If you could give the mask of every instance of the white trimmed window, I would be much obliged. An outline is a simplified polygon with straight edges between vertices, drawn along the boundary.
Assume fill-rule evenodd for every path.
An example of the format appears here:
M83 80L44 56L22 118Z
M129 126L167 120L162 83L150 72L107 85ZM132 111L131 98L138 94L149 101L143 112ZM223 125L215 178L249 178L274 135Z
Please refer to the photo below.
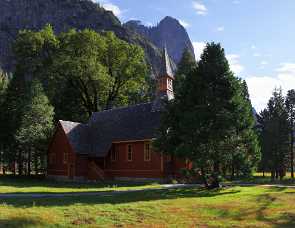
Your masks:
M66 164L67 164L68 160L68 153L66 152L64 152L63 163Z
M115 146L114 146L111 152L111 161L117 161L118 157L118 153Z
M133 161L133 148L131 144L128 144L127 147L127 161Z

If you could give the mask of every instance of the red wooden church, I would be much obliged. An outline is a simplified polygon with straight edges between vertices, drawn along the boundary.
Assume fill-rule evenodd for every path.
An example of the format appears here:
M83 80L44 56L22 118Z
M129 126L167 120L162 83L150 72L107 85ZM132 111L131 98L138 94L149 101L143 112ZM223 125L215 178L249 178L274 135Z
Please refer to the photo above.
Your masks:
M153 102L141 104L94 113L87 124L64 121L59 121L56 131L48 150L48 167L47 171L48 177L56 179L85 180L124 179L164 179L171 176L179 175L179 169L190 166L187 162L153 151L151 145L152 140L155 139L160 122L160 114L163 103L163 99L174 99L173 86L173 82L174 78L173 74L172 63L165 48L164 48L163 57L162 69L158 77L158 83L157 96Z

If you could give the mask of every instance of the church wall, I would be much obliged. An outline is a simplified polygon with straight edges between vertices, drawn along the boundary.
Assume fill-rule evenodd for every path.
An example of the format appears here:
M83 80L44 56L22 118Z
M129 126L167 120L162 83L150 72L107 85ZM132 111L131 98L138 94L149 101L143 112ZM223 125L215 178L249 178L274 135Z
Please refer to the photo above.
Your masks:
M110 152L106 158L105 167L105 171L109 176L116 177L124 177L145 178L160 178L164 177L162 155L151 150L151 157L150 161L145 161L144 156L144 148L145 144L144 140L139 142L130 142L114 143ZM128 149L129 144L132 146L132 161L128 161L127 157ZM115 160L112 160L112 150L116 152L117 155Z
M77 156L74 152L60 123L59 122L54 136L53 137L48 150L47 175L52 178L64 180L69 179L75 179L78 177L83 177L85 172L87 172L87 166L85 166L85 162L84 158L77 157Z

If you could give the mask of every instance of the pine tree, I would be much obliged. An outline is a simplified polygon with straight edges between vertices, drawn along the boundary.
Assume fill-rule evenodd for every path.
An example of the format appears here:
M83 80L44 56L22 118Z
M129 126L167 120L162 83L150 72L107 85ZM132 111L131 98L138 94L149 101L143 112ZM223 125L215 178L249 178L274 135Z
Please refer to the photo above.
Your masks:
M177 71L175 75L174 88L175 94L177 94L181 89L181 87L183 84L186 76L195 69L197 65L196 61L188 49L184 49L184 51L182 55L182 57L177 67Z
M262 160L267 167L271 172L273 178L280 178L284 177L286 170L286 162L288 157L289 147L289 128L288 113L285 105L285 101L281 89L275 89L272 96L269 100L267 108L260 114L260 123L262 126L262 133L261 131L262 139Z
M46 161L46 153L48 145L48 140L51 135L53 127L54 109L50 104L48 99L44 92L42 85L39 81L34 80L29 87L29 91L27 93L26 98L24 102L23 113L20 126L15 134L15 138L18 144L22 149L23 156L26 160L27 168L27 172L30 176L31 172L31 164L33 163L35 166L35 172L38 172L38 169L45 169Z
M20 119L22 115L22 111L25 92L24 86L24 82L21 77L13 76L6 90L3 103L1 107L1 118L0 125L1 131L6 133L1 135L3 147L5 152L3 156L6 164L8 164L11 171L15 173L15 164L18 163L19 173L22 174L22 165L23 161L19 149L16 144L14 136L16 132L20 125Z
M253 154L257 153L257 144L253 130L253 122L252 110L246 90L234 76L225 57L224 51L220 44L210 43L206 47L199 63L197 67L190 72L186 77L182 86L174 101L167 105L166 110L163 115L159 136L154 145L158 150L184 157L194 162L202 174L204 184L208 186L207 176L211 176L211 188L219 187L219 176L221 173L221 168L226 167L232 155L232 150L238 149L235 145L237 138L242 138L238 145L239 147L243 141L244 151L254 150Z

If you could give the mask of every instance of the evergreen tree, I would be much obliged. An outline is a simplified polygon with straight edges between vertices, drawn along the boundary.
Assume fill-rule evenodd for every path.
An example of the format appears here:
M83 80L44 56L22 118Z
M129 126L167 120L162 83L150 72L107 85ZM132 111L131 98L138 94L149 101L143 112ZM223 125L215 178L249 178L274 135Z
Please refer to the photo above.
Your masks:
M251 103L249 96L248 89L246 82L237 78L235 87L236 89L235 96L233 100L235 107L233 114L233 120L232 124L236 127L231 137L232 141L232 149L231 168L232 178L235 175L233 174L246 176L251 174L253 168L255 168L261 156L260 152L260 148L258 140L258 135L255 129L256 124Z
M23 160L20 152L15 141L14 136L16 132L20 125L22 113L23 103L25 95L24 81L19 77L13 76L6 90L2 107L1 118L0 125L1 123L1 130L4 134L1 135L4 151L5 151L4 156L5 163L7 163L10 169L15 173L15 164L18 163L18 170L21 175L22 173L22 168Z
M4 110L4 106L5 94L8 86L9 80L7 75L0 69L0 130L0 167L3 167L4 163L4 142L3 138L5 134L5 130L3 127L3 123L2 123L4 116L5 111Z
M175 75L174 88L175 95L176 94L180 91L183 84L186 76L195 69L197 65L196 61L188 49L184 49L184 51L182 55L182 57L177 67L177 71Z
M21 117L21 122L19 127L15 134L15 138L18 145L21 149L22 156L24 160L26 160L27 167L26 168L27 172L30 176L32 170L31 165L34 164L35 172L38 173L38 170L42 169L45 170L46 160L46 153L48 145L48 140L51 135L53 127L53 123L54 113L53 108L50 104L48 99L43 90L42 85L39 81L34 80L28 88L28 92L26 94L26 99L24 100L23 113Z
M225 167L232 156L232 150L234 150L243 143L244 148L243 151L253 150L251 157L256 157L252 154L257 154L257 142L253 130L253 118L251 106L248 100L245 86L243 87L230 70L229 65L225 57L224 51L219 44L211 43L206 46L197 67L190 72L185 79L184 83L174 101L167 105L166 111L163 114L162 122L158 139L154 143L157 150L184 157L194 162L200 170L205 185L208 186L207 176L211 176L211 187L219 187L219 182L218 177L221 173L221 168ZM237 138L241 138L236 146ZM247 155L244 156L248 159Z
M281 178L285 175L286 169L286 162L288 157L289 147L289 128L288 113L285 105L285 101L281 89L275 89L272 96L269 101L266 109L261 112L260 117L260 123L262 126L262 133L261 131L262 139L262 161L264 162L263 166L267 166L267 169L271 171L272 178Z
M290 155L290 161L291 177L294 178L294 140L295 134L294 136L295 126L295 90L289 90L287 94L286 101L286 106L288 114L289 125L290 133Z

